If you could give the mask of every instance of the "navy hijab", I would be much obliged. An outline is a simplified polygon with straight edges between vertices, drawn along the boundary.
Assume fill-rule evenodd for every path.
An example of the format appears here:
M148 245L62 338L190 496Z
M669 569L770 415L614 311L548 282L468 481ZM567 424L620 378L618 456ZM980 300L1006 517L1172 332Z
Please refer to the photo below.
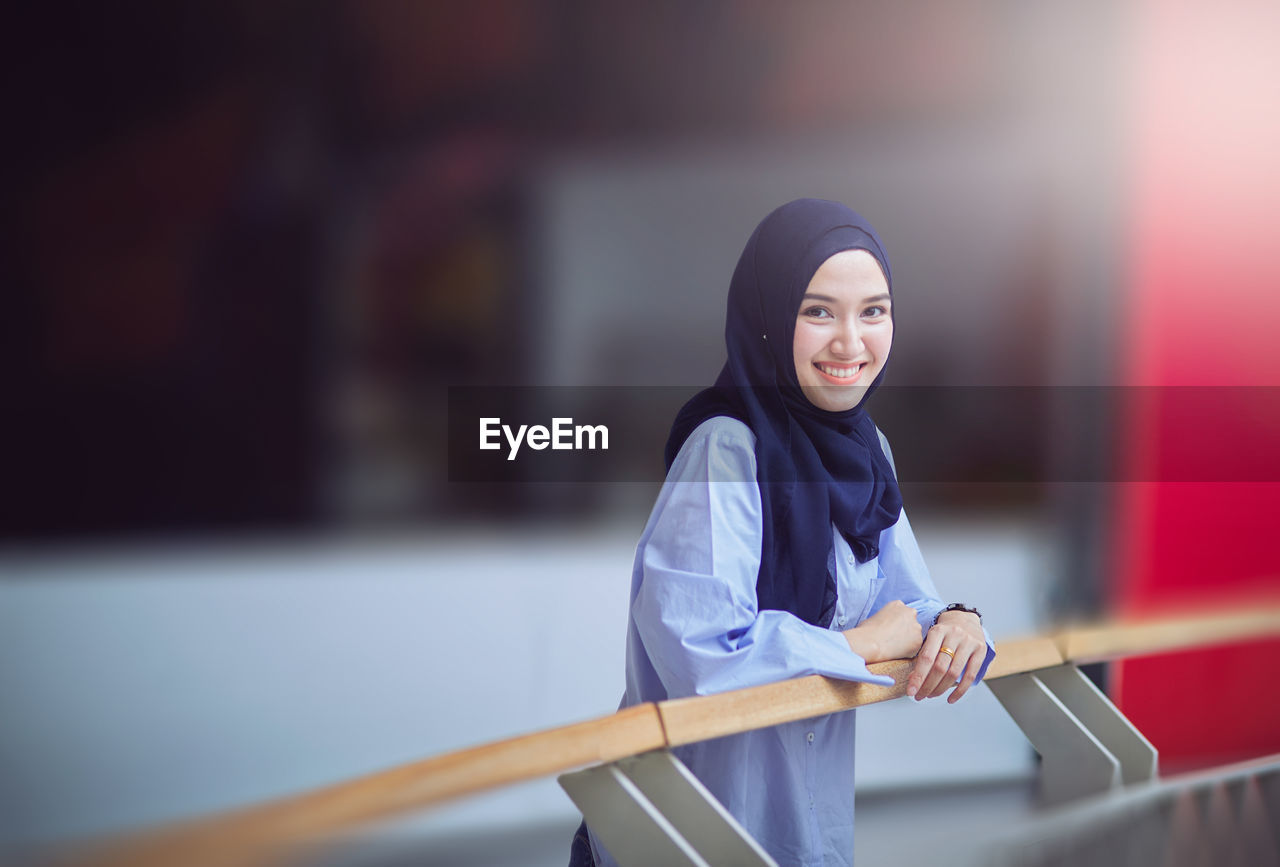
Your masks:
M892 291L889 263L874 229L860 216L840 203L802 198L775 209L757 226L741 255L730 285L726 326L727 361L714 386L693 397L676 416L664 453L668 470L688 435L706 419L723 414L746 423L756 435L757 475L763 506L763 544L757 586L758 608L789 611L809 623L829 627L837 600L831 531L833 522L861 562L877 557L880 532L898 521L902 503L899 489L873 423L863 407L883 379L883 367L856 408L841 413L822 410L810 403L801 391L794 366L793 346L795 323L803 295L816 270L830 257L845 250L865 250L877 260Z

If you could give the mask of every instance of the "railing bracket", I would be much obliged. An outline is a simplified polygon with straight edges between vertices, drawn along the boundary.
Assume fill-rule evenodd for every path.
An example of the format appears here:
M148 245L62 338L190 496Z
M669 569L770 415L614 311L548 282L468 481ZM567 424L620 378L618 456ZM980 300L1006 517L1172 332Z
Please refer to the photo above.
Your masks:
M1069 664L986 681L991 690L1042 757L1041 794L1046 804L1055 804L1098 793L1126 784L1154 780L1157 773L1157 751L1108 699L1076 666Z
M742 865L746 867L778 867L774 861L690 771L669 750L657 750L558 777L558 782L582 812L588 824L620 865L666 864L675 865Z

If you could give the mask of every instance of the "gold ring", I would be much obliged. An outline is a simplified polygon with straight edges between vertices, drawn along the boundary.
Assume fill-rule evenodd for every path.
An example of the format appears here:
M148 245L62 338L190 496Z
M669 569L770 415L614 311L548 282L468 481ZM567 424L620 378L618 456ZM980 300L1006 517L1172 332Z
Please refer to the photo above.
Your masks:
M945 653L949 655L954 659L954 650L946 647L941 647L939 653Z

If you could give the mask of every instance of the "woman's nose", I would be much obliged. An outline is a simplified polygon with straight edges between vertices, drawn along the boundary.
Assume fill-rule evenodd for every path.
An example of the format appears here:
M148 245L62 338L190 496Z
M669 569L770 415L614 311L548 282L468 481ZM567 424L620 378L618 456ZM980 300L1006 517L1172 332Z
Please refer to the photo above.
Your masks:
M856 356L862 352L863 344L859 324L856 320L846 320L841 323L838 331L832 343L832 348L834 352L852 357Z

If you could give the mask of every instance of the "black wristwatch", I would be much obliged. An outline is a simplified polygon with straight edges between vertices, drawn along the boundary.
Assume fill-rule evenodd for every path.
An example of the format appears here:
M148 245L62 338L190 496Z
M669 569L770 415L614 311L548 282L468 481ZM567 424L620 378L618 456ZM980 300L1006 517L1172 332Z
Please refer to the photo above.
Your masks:
M978 617L980 624L982 619L979 611L975 608L969 607L959 603L951 603L936 615L933 621L933 625L936 625L941 614L950 611L961 611L974 614Z

